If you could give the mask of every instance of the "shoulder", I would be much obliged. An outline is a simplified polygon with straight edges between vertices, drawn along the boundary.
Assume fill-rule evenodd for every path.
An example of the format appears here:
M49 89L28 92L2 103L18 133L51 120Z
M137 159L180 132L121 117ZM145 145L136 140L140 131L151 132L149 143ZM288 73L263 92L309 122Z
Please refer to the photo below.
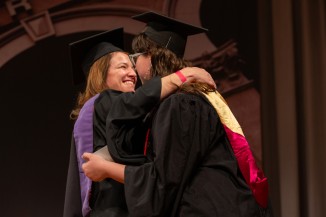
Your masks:
M87 107L92 106L94 105L94 101L99 97L99 94L97 94L95 95L86 101L83 107Z
M94 101L98 98L99 94L97 94L95 95L86 101L81 110L80 113L83 113L87 111L93 111L94 105Z
M110 99L111 100L115 98L121 94L123 92L109 89L103 91L99 94L99 95L95 102L96 103L100 102L101 101Z
M78 128L76 127L81 126L86 123L91 123L94 111L94 101L98 98L99 94L96 94L85 102L85 103L81 109L78 117L75 123L75 128Z
M182 92L178 92L174 94L173 94L162 101L159 107L159 110L164 113L166 114L167 110L172 110L179 111L183 113L187 112L191 115L200 114L200 115L204 114L211 113L214 115L216 112L212 105L206 100L207 99L203 96L198 94L194 94Z
M174 94L173 94L165 99L166 100L163 100L162 104L167 103L180 104L195 105L210 106L205 99L204 96L203 96L196 94L182 92L178 92Z

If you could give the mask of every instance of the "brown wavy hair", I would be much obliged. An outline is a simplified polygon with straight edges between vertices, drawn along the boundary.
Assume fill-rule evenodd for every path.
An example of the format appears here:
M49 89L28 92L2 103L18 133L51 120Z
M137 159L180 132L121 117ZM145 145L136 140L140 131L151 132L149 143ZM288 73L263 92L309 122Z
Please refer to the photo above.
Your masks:
M151 77L158 76L163 77L171 74L181 69L186 67L191 66L191 63L182 58L177 57L175 53L167 49L162 47L148 38L144 33L141 33L133 39L132 46L134 53L145 53L151 56L151 61L152 65L151 70ZM203 92L206 93L210 91L215 91L215 89L206 84L202 83L194 83L188 84L186 83L180 87L180 90L191 93L199 94Z

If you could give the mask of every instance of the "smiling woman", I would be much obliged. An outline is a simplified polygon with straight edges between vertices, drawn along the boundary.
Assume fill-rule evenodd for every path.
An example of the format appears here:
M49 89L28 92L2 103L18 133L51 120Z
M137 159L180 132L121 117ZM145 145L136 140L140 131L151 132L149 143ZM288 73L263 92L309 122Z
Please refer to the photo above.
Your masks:
M125 53L119 52L115 52L117 53L112 53L112 57L110 63L106 80L107 83L109 88L115 90L119 90L123 92L133 92L135 88L137 77L130 60L128 55Z
M78 41L70 44L70 52L74 83L77 84L87 81L86 87L84 92L80 93L77 104L71 115L72 119L76 119L74 127L71 149L68 176L67 180L65 202L64 213L64 217L79 216L86 216L90 210L89 203L90 191L92 182L87 178L82 171L81 166L82 160L80 156L85 151L93 151L93 110L94 102L101 91L111 88L122 91L134 91L136 80L136 74L129 59L128 54L121 49L123 46L123 28L114 30L104 32Z

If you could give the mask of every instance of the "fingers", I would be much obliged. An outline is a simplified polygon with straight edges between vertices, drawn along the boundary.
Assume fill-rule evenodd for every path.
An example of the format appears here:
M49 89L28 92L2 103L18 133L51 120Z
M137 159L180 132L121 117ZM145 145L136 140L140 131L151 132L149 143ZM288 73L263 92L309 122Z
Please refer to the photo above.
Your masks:
M210 73L205 70L205 69L197 67L187 67L180 70L187 78L187 81L185 82L202 82L207 84L212 87L216 89L216 84Z
M85 152L84 154L83 152L82 159L84 159L85 161L89 161L92 155L93 154Z
M215 82L211 75L209 74L210 79L209 84L210 86L214 87L215 90L217 87Z
M216 89L216 84L210 73L205 70L206 69L201 69L203 72L204 73L207 75L207 80L208 84Z
M202 75L203 75L203 81L212 87L216 89L216 84L210 73L205 70L206 69L195 67L193 67L194 70L198 72Z

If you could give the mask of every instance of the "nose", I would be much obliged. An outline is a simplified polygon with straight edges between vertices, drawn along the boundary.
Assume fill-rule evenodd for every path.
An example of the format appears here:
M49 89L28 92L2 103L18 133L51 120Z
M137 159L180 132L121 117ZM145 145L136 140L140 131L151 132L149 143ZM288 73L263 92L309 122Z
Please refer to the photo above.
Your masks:
M134 67L131 67L130 73L136 76L136 73Z
M128 74L128 76L133 77L137 77L135 70L133 67L129 67Z

